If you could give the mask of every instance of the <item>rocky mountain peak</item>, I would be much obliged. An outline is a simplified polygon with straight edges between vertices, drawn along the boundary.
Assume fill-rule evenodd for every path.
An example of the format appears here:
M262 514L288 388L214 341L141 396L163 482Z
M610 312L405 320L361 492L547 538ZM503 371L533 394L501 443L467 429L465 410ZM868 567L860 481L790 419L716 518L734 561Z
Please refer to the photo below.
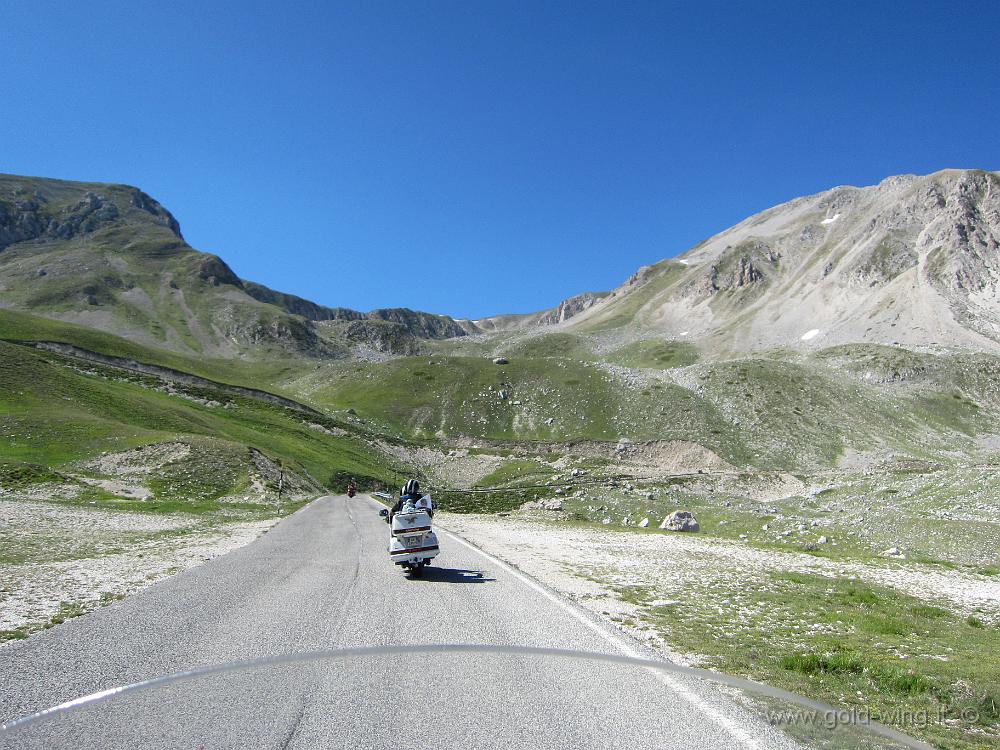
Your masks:
M793 345L824 346L832 343L863 342L1000 348L1000 175L982 170L946 170L925 176L905 175L888 178L870 187L841 186L818 194L798 198L756 214L672 260L641 268L602 304L566 324L570 327L611 327L641 335L709 339L714 347L747 350Z
M117 185L102 185L0 175L0 250L20 242L68 240L108 227L119 221L149 222L165 227L179 239L183 240L177 220L156 201L137 188Z

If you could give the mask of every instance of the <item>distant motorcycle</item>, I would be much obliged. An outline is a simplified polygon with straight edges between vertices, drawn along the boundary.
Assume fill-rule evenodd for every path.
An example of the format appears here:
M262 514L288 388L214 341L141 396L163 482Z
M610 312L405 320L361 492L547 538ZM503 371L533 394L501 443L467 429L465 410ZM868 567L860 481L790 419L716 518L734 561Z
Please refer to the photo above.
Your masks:
M347 494L349 498L353 498L356 494L356 486L352 484L347 486Z
M418 507L411 503L405 503L401 510L393 515L391 521L390 544L388 550L390 558L394 564L399 565L413 577L420 575L424 567L440 553L438 539L432 528L431 516L427 509ZM389 522L389 509L382 509L379 514Z

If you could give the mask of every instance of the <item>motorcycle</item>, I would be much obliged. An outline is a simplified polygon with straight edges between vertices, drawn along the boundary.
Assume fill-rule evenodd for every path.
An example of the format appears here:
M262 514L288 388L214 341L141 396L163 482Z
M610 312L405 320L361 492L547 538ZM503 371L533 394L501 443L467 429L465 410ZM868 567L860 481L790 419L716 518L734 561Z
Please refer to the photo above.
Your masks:
M356 494L356 487L353 485L349 485L347 489L347 494L349 498L353 498Z
M411 503L405 503L401 510L392 516L391 523L390 544L388 550L391 561L409 572L411 576L419 576L423 568L429 564L431 560L440 553L438 539L432 528L431 516L426 508L420 508ZM390 522L389 509L381 509L380 515Z

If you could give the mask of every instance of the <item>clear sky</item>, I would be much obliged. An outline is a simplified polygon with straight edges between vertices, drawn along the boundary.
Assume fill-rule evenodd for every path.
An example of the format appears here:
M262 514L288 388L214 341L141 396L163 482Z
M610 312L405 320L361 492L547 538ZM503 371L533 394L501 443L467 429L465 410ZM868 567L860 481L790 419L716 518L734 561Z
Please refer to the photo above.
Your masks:
M0 172L139 185L173 211L193 247L220 254L241 276L327 304L360 308L406 306L463 317L546 308L577 292L613 288L640 266L672 255L772 204L841 184L870 185L889 175L954 167L1000 168L1000 2L653 2L328 2L59 2L2 0L0 15Z

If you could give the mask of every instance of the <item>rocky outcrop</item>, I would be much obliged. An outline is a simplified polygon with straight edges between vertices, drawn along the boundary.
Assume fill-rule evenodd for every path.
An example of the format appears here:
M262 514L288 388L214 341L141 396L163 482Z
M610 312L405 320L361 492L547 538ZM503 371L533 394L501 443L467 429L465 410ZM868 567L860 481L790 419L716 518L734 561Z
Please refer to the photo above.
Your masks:
M279 292L257 283L248 281L243 281L244 290L252 297L261 302L277 306L292 314L300 316L315 322L334 320L360 320L365 318L365 314L344 308L330 308L295 295Z
M420 340L416 337L403 325L399 323L364 318L360 320L340 321L332 321L333 331L348 342L368 347L374 351L392 355L403 356L418 354L421 350Z
M201 280L214 286L219 286L223 284L234 286L243 290L243 282L222 259L217 256L209 254L202 254L198 270L198 276Z
M183 239L179 223L172 214L157 201L147 194L136 188L131 188L130 205L151 215L156 223L166 227L180 239Z
M587 292L564 300L557 307L535 313L503 315L473 320L456 321L470 334L508 330L518 330L549 326L566 322L584 312L602 303L608 298L609 294L604 292Z
M55 181L0 176L0 250L20 242L39 240L69 240L129 218L129 213L133 211L141 212L145 220L167 228L178 238L182 239L179 225L175 218L151 197L136 188L121 186L106 186L107 190L91 190L80 184L75 190L64 186L78 184Z
M700 280L693 284L694 290L709 295L721 292L738 292L763 285L776 272L781 256L764 241L752 239L733 247L726 248L726 252L715 262L710 265Z
M467 332L455 321L447 316L418 312L405 308L376 309L366 316L374 320L381 320L401 325L415 337L428 339L444 339L465 336Z
M467 331L450 317L415 311L405 308L377 309L367 313L339 307L335 308L323 306L297 296L278 292L262 285L251 282L242 282L246 292L259 301L275 305L294 315L298 315L314 322L335 321L355 322L370 321L380 321L398 326L398 329L358 326L349 327L344 330L358 340L369 337L378 351L394 351L401 343L399 336L400 331L420 339L444 339L465 336Z
M16 189L6 196L0 193L0 249L16 243L37 238L47 233L53 220L48 212L47 198L37 191L29 192L23 189Z
M87 192L82 198L73 205L65 209L52 219L46 233L54 237L62 239L69 239L79 234L92 232L103 225L109 224L119 217L120 213L117 206L105 196Z
M559 324L572 318L602 301L607 295L603 293L589 292L566 299L555 308L541 314L535 323L541 326Z

